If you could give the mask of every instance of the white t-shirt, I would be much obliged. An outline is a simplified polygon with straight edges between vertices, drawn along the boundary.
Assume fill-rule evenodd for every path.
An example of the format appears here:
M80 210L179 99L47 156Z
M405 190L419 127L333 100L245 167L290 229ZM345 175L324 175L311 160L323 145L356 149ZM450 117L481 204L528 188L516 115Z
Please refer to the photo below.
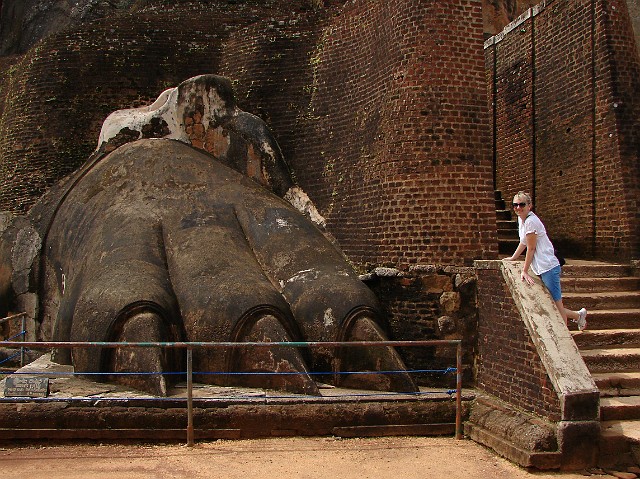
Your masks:
M531 211L525 221L518 217L519 233L520 243L526 244L526 234L536 234L537 238L536 247L531 265L531 268L536 275L539 275L554 268L560 264L554 253L554 248L546 232L546 230L541 220Z

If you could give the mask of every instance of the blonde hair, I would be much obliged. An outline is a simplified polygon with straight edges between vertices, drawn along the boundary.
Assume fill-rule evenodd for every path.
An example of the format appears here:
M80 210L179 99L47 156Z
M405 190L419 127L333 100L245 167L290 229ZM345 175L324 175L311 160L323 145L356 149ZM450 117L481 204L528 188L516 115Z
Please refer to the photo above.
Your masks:
M514 196L520 199L524 199L527 204L531 204L532 202L531 198L529 194L523 191L520 191Z

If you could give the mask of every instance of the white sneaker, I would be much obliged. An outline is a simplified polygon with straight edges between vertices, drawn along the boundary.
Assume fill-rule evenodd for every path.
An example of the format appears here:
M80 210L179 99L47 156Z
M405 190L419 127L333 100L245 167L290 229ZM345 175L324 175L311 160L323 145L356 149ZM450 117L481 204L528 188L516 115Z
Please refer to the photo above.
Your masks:
M586 315L587 317L587 311L584 307L578 311L579 317L577 323L579 331L583 331L587 326Z

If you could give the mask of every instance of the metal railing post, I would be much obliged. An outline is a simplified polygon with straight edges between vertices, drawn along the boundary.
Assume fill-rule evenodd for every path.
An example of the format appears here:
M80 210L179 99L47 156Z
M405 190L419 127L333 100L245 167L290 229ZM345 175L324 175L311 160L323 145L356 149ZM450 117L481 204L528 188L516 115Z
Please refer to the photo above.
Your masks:
M187 350L187 414L188 418L187 431L187 446L190 447L194 446L194 436L193 413L193 377L192 379L193 372L192 349L190 346Z
M22 338L22 342L26 342L26 313L22 313L21 324ZM22 368L25 364L25 349L23 345L20 349L20 365Z
M456 439L462 439L462 422L461 418L462 410L462 399L461 395L462 385L462 343L458 342L457 346L456 357L456 367L457 371L456 378L456 413L455 436Z

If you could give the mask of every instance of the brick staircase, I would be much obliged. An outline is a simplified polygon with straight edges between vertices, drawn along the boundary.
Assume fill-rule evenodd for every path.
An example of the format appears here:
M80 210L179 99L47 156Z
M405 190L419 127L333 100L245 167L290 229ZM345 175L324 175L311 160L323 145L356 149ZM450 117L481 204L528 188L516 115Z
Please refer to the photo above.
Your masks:
M511 201L507 204L503 198L501 191L495 189L495 203L497 227L499 252L500 255L511 255L517 247L519 242L517 223L510 206Z
M574 339L601 393L601 429L600 460L602 466L612 466L618 463L637 463L640 455L634 456L634 448L640 454L640 278L631 266L573 261L569 260L563 269L563 293L565 306L572 309L586 307L589 312L587 330L580 332L576 330L575 325L570 325Z
M575 323L568 324L575 341L601 393L601 425L600 460L601 466L607 467L619 464L640 463L640 270L629 265L573 260L569 259L563 269L562 289L565 307L576 310L584 307L589 311L587 331L578 332ZM517 223L499 191L495 191L495 197L499 250L500 255L511 255L518 245Z

